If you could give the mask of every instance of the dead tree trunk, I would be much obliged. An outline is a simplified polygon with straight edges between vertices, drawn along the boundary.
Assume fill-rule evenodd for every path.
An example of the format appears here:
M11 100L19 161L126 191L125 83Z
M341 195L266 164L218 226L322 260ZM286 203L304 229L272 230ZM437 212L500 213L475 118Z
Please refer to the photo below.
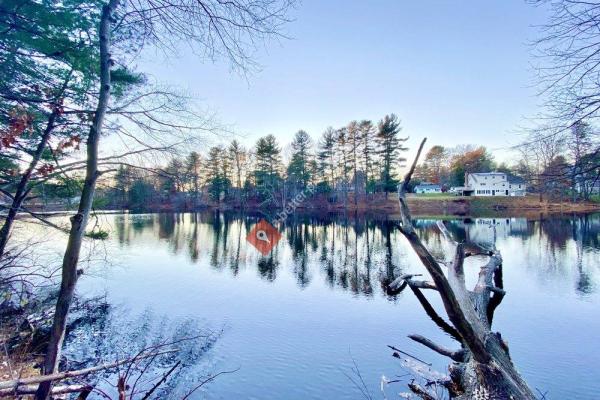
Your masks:
M401 217L401 231L431 276L433 282L417 281L413 280L413 276L402 276L389 285L392 290L400 290L406 287L410 287L426 311L441 329L447 332L460 343L461 348L457 350L447 349L419 335L409 335L410 338L441 354L450 358L453 362L449 368L449 380L443 383L448 389L450 397L456 399L537 399L534 394L520 375L511 361L507 345L498 332L492 332L491 325L494 311L501 301L505 293L502 287L501 275L502 259L498 251L494 250L475 254L466 252L464 243L456 243L456 250L452 261L447 264L447 274L421 241L414 229L405 196L412 175L426 139L421 144L412 166L399 189L399 197ZM466 290L463 265L465 258L476 255L489 256L489 261L480 269L478 282L473 290ZM441 298L450 324L440 317L422 293L420 289L432 289L438 292ZM415 393L423 398L428 398L421 387L416 387ZM450 237L443 224L439 224L445 237Z
M110 0L102 9L99 28L100 48L100 89L97 107L86 144L87 155L86 162L86 174L77 214L71 218L71 228L68 241L63 260L61 285L57 301L53 324L43 366L43 374L51 374L57 372L61 349L64 338L68 313L74 293L78 277L77 267L82 243L90 211L92 206L96 182L98 175L98 147L111 89L110 67L112 63L110 53L110 27L113 14L120 0ZM40 383L36 396L36 400L46 400L50 392L52 381Z

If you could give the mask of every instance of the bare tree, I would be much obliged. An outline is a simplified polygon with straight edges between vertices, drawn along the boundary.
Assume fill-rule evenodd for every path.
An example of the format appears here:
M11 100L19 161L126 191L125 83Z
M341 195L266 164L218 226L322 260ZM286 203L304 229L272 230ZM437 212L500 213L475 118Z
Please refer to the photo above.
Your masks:
M517 147L520 154L520 172L532 185L534 190L538 192L540 203L544 196L551 188L551 177L547 176L547 172L554 159L564 152L565 141L562 135L549 135L545 129L538 129L530 132L524 142Z
M69 308L71 304L79 274L77 268L81 246L93 201L95 188L98 177L99 143L111 93L111 67L115 61L111 53L112 23L118 28L123 24L125 32L136 31L141 39L146 38L169 49L176 41L184 40L200 49L209 57L226 56L234 66L244 69L251 61L248 51L259 40L278 33L281 26L286 21L285 14L291 3L266 0L250 3L235 1L224 2L180 0L166 2L158 1L135 1L127 3L123 13L116 14L121 0L110 0L102 9L99 25L100 71L100 86L97 103L86 145L87 154L85 180L77 213L71 219L71 228L62 266L62 279L50 338L44 362L43 374L52 374L57 371L61 348L64 338ZM52 379L41 383L36 394L37 399L47 399L51 391Z
M548 7L550 14L548 21L539 28L540 37L533 42L533 51L538 61L537 68L541 92L547 99L545 104L549 109L556 126L567 127L578 121L597 118L600 110L600 83L597 79L600 68L600 32L597 27L600 22L600 5L595 2L564 0L532 0L531 3L543 7Z
M401 216L401 231L425 267L433 281L418 281L413 279L415 275L403 275L390 284L391 289L400 290L408 286L414 292L421 304L437 325L461 344L461 348L457 350L447 349L419 335L409 335L410 338L449 358L454 362L450 367L450 379L441 383L446 387L453 398L462 399L484 398L499 399L536 399L536 397L517 371L510 358L507 345L499 333L491 331L493 314L505 294L502 285L501 274L502 258L495 248L479 253L466 252L464 243L455 243L455 253L452 261L447 262L447 275L443 272L441 264L424 245L414 228L405 196L425 141L425 138L420 146L412 166L399 187L399 197ZM488 258L488 262L480 269L478 282L473 290L467 290L463 265L466 257L483 256ZM421 289L434 290L439 294L450 323L440 317L422 293ZM424 399L434 398L427 390L417 385L412 385L411 388L415 394ZM442 223L438 226L449 240L449 234Z

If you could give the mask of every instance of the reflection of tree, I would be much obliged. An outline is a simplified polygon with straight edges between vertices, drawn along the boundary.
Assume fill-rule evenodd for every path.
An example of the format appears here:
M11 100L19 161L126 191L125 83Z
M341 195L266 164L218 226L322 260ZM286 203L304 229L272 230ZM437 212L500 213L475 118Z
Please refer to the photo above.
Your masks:
M152 398L167 398L183 396L195 382L201 381L203 370L202 359L215 343L221 334L199 326L195 320L171 321L164 317L159 319L148 310L132 320L126 310L118 310L92 298L90 306L82 307L80 311L76 308L74 314L76 319L70 323L65 345L65 354L69 361L69 369L80 369L134 356L148 349L157 348L163 350L176 346L177 352L168 352L139 361L119 371L119 368L106 369L94 377L96 390L100 390L117 399L116 387L111 383L117 381L117 376L127 375L128 389L132 392L146 392L162 377L168 378L160 385ZM165 376L166 372L172 369L174 365L178 366L173 372ZM168 347L165 343L177 344Z
M236 244L235 251L230 260L230 268L234 276L238 274L239 270L240 258L241 240L242 236L242 221L241 219L237 221L238 228L237 230L238 232Z
M308 270L309 250L309 223L304 221L300 223L293 223L286 231L288 234L288 242L292 250L292 255L294 266L294 271L299 287L306 287L310 281L310 275Z
M234 276L251 261L249 267L257 269L261 277L268 280L276 280L278 267L281 263L292 274L301 288L311 285L317 267L329 287L369 296L373 294L372 276L373 268L379 269L381 283L389 283L402 274L407 259L402 253L407 246L398 234L396 221L371 219L358 215L311 217L295 216L289 218L280 228L284 237L269 256L246 258L245 253L256 254L255 250L244 239L259 217L230 213L210 212L191 214L161 214L154 216L133 216L119 217L115 222L116 236L122 245L134 243L133 234L147 238L147 232L166 240L172 252L187 251L192 262L201 263L203 259L215 269L229 269ZM595 291L595 268L598 264L592 252L600 246L600 215L592 216L543 218L534 222L521 218L483 218L445 221L444 225L453 237L476 242L488 247L497 241L499 247L508 237L516 237L524 250L533 252L526 259L540 259L531 265L542 279L547 280L550 272L562 277L572 271L577 273L577 281L572 284L579 293L586 294ZM416 230L434 257L442 258L447 249L434 219L415 220ZM280 251L286 247L290 252Z
M277 251L276 250L272 252L267 256L261 256L258 261L257 265L258 271L261 277L269 281L274 281L276 278L277 274L276 274L279 263L277 259L277 254L276 256Z
M382 282L387 283L392 282L395 278L395 272L394 274L395 267L393 261L393 247L391 237L391 231L393 227L393 222L386 220L381 224L381 228L384 239L385 253L385 262L384 264L385 268L383 277Z
M159 238L162 239L169 239L169 240L173 239L175 226L175 222L176 214L172 213L161 213L158 218L159 226Z
M365 270L361 278L362 280L362 291L367 295L371 295L373 292L373 288L371 284L371 270L372 266L371 247L369 233L369 224L368 219L365 223L365 249L364 264Z
M335 283L335 277L334 262L336 238L335 231L335 227L331 227L331 238L329 241L329 224L324 224L321 231L321 254L319 259L323 270L325 271L326 281L330 287L333 287Z
M188 248L189 248L190 259L194 262L198 261L200 250L199 252L198 233L198 225L199 227L198 218L198 214L194 212L191 216L192 229L192 233L190 237Z
M567 241L569 240L572 232L571 225L572 224L571 220L562 218L543 218L539 223L544 236L547 238L550 249L553 252L557 250L566 248Z
M597 245L593 248L597 248L598 234L593 234L592 225L589 216L583 216L574 220L572 224L573 228L573 238L576 244L576 251L577 255L576 262L576 267L578 274L578 278L576 284L576 291L585 295L594 292L594 283L590 275L586 270L584 263L584 242L591 242Z
M216 212L212 214L211 225L213 236L212 249L210 253L210 265L220 270L222 263L219 257L219 251L221 239L222 227L222 223L220 213Z

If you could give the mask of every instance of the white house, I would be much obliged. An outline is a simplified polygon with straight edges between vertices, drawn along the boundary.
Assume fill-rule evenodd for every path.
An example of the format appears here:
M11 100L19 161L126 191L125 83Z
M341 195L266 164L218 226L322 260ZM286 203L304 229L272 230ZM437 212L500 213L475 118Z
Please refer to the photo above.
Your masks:
M500 172L490 172L486 173L469 173L465 174L465 186L460 188L465 196L525 196L526 192L526 185L523 179L512 175Z
M441 185L424 182L414 187L414 193L441 193L442 189Z

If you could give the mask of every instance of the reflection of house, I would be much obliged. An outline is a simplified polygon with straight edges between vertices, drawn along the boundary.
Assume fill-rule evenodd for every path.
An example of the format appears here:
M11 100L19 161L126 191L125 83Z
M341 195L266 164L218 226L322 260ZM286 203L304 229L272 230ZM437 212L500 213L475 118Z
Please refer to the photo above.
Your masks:
M422 183L420 184L415 186L414 189L414 193L421 193L419 194L428 193L441 193L442 191L441 185L429 183Z
M467 173L465 176L465 187L456 188L457 193L467 196L524 196L526 193L526 185L523 179L509 174L498 172L490 172L488 173Z
M517 235L522 236L528 232L528 224L526 218L478 218L474 220L471 220L467 223L463 224L468 242L475 243L486 246L493 246L498 238L504 238Z

